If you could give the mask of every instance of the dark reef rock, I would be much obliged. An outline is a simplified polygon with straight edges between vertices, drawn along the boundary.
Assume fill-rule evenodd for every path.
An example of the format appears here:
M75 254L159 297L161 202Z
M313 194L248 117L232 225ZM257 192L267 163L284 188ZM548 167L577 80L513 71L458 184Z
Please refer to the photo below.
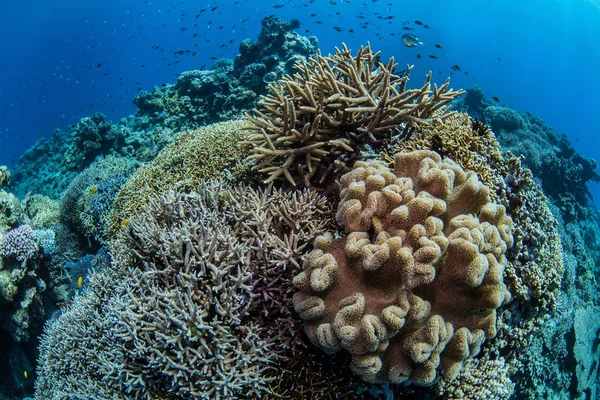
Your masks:
M456 104L456 109L466 112L474 118L478 119L492 128L503 148L515 154L525 156L524 163L541 182L545 194L557 204L561 211L565 220L569 221L576 217L582 218L586 215L586 206L591 204L593 200L587 187L587 182L600 182L600 175L596 172L597 166L596 160L585 158L575 151L566 135L559 135L538 117L530 112L519 112L511 108L494 105L484 97L480 88L476 87L467 90L467 96Z
M486 99L483 90L478 86L476 85L471 88L466 89L466 93L465 94L461 101L457 102L455 108L459 111L467 112L471 117L479 120L483 120L483 115L484 111L488 106L492 105L490 101Z
M234 74L244 82L248 82L249 75L256 82L264 82L264 76L270 72L274 72L277 76L277 80L285 74L293 73L293 66L295 62L309 57L316 54L318 50L318 41L316 37L304 37L293 31L299 27L299 20L285 22L276 18L268 17L261 20L262 28L256 43L247 38L240 44L239 53L234 62ZM258 94L263 94L265 90L264 84Z
M137 128L148 129L158 123L174 131L194 128L211 123L238 117L255 107L260 95L266 93L268 84L275 82L284 75L292 73L294 64L316 54L318 50L318 42L316 37L305 38L292 30L299 26L298 21L284 22L276 18L265 18L262 22L262 29L257 42L247 38L240 43L239 54L234 60L224 59L216 60L211 70L197 70L182 72L175 85L169 84L154 88L152 92L142 91L134 100L134 104L138 107L135 118L142 123Z

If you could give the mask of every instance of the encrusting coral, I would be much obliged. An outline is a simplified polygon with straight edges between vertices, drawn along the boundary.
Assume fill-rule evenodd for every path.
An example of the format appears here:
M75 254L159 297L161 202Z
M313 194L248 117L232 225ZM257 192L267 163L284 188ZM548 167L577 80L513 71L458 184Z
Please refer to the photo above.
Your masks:
M349 232L347 236L335 240L332 234L325 234L315 240L315 250L308 254L302 272L294 278L294 307L306 324L306 332L314 344L331 353L344 349L352 355L352 370L368 382L411 382L426 386L433 383L439 370L448 382L459 373L464 361L477 354L483 341L496 335L496 309L512 298L503 281L507 247L512 245L512 222L502 206L490 202L489 191L472 172L465 172L458 164L431 151L416 151L396 155L394 172L381 162L357 162L353 170L341 178L342 192L336 218Z
M298 72L291 76L287 75L276 84L269 84L269 92L259 104L261 109L246 117L250 124L252 133L247 141L253 148L251 158L258 160L254 168L269 174L266 183L279 179L285 179L294 186L301 185L308 187L324 188L328 182L347 170L367 146L377 148L388 142L403 122L406 135L416 124L429 124L441 121L451 115L444 106L464 92L449 89L450 80L438 88L435 84L431 90L431 74L427 75L425 84L420 89L405 89L411 67L399 75L393 74L396 66L392 57L386 65L378 61L378 53L373 53L368 45L359 49L355 57L344 44L342 50L336 49L336 54L325 57L320 55L295 65Z

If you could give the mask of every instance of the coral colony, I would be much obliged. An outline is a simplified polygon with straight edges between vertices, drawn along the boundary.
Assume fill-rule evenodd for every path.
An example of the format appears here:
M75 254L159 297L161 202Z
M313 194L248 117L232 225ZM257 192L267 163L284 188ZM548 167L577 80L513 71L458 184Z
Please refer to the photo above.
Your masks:
M552 388L565 387L581 396L596 370L597 342L585 330L600 329L598 309L588 305L600 296L592 256L599 253L598 216L585 204L586 182L597 179L594 162L583 158L534 116L492 105L477 88L463 91L433 84L429 73L421 87L409 88L410 67L400 74L393 58L384 63L368 44L353 51L344 45L332 55L317 54L316 38L306 38L293 31L295 24L266 19L258 42L245 40L235 61L219 60L212 70L184 72L176 83L136 96L137 114L114 125L98 113L38 144L22 157L12 174L0 167L0 244L1 325L13 344L2 343L13 364L12 380L34 386L34 399L334 399L427 398L470 399L547 398ZM583 237L558 228L562 220L587 226ZM543 191L550 180L564 179L561 188L547 191L554 214ZM37 367L27 356L40 334ZM547 163L563 166L547 176ZM557 339L570 334L576 345ZM559 365L573 365L572 371L560 370Z

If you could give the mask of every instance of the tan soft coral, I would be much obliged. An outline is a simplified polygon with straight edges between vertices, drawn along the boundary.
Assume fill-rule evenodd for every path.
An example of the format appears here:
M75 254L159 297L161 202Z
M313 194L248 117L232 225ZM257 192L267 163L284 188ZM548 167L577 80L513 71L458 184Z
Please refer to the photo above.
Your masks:
M294 307L306 324L306 331L312 343L331 353L346 349L352 356L352 370L368 382L412 382L423 385L433 384L439 370L446 380L452 380L459 372L465 360L477 354L484 340L496 335L496 309L511 299L503 280L506 248L512 245L512 222L502 206L490 202L489 190L477 178L475 172L466 172L457 164L430 151L415 151L396 155L393 172L384 164L376 161L356 163L354 170L341 178L342 191L336 218L348 231L348 236L335 239L330 233L315 239L315 248L306 258L304 269L293 281L297 291L294 297Z

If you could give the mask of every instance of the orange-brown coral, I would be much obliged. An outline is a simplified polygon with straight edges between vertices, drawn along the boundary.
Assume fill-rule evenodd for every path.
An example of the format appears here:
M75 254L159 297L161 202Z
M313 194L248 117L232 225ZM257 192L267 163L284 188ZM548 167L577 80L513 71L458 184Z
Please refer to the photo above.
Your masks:
M498 151L499 145L492 132L487 127L477 120L473 120L465 113L456 113L444 120L443 124L429 125L423 125L418 128L418 132L410 140L398 142L389 152L390 156L385 157L391 163L396 153L417 150L433 150L441 156L450 158L466 170L475 171L480 179L489 189L494 189L500 177L490 164L490 158L495 157L497 162L499 156Z
M512 244L512 222L501 206L490 202L489 191L471 171L467 173L457 164L430 151L417 151L397 155L393 173L385 164L377 162L357 162L353 171L343 176L341 198L336 218L349 232L347 236L336 239L329 233L315 239L315 250L308 254L302 272L294 278L294 307L306 324L306 332L314 344L331 353L344 349L352 355L351 368L363 379L370 382L412 382L427 386L434 381L439 370L446 380L452 380L459 372L465 360L478 353L484 339L496 336L496 309L511 298L503 281L506 248Z
M269 86L269 92L260 103L261 109L246 117L251 125L252 133L248 141L253 146L251 158L258 160L254 168L269 174L268 182L282 178L294 185L323 188L331 179L332 173L345 172L366 145L377 147L387 143L401 123L407 131L417 124L427 124L447 118L451 113L446 112L445 105L464 92L449 90L449 80L439 88L435 85L431 89L431 74L427 75L425 84L419 89L405 89L411 67L398 76L394 73L396 66L392 57L386 65L378 62L378 53L373 53L369 45L360 48L354 57L344 44L342 50L336 49L336 54L325 57L321 56L296 64L297 73Z

